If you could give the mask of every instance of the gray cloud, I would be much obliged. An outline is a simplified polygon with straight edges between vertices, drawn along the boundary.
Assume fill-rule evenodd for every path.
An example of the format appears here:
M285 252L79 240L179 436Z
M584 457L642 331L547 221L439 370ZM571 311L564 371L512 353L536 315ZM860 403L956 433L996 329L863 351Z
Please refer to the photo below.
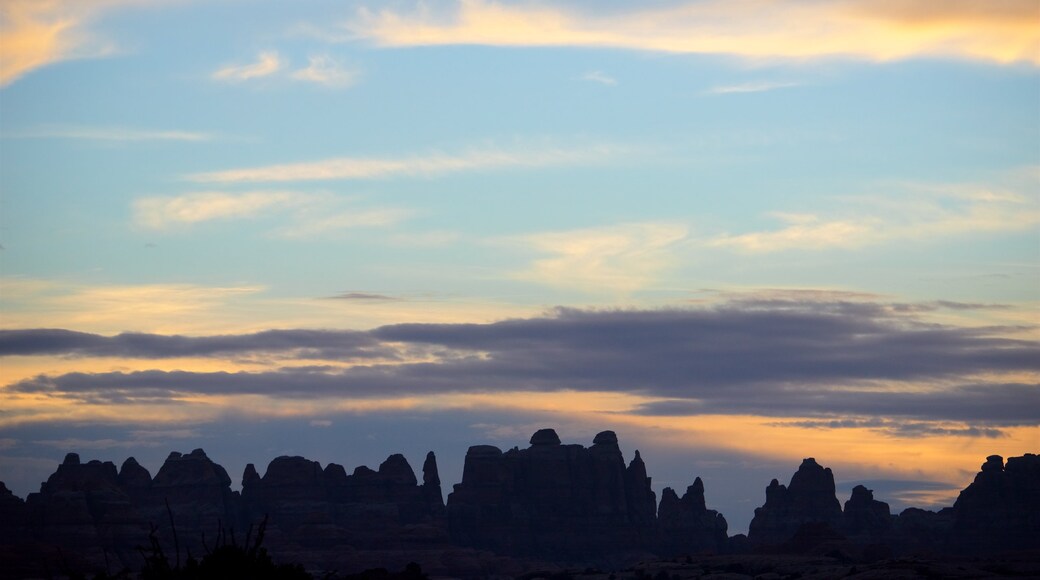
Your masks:
M25 355L53 355L79 357L113 357L159 359L185 357L219 357L279 353L301 359L333 359L350 360L395 357L396 352L365 332L352 331L300 330L272 330L249 334L197 337L135 333L123 333L112 337L60 329L28 329L24 330L0 330L0 356Z
M867 428L881 432L906 437L921 437L941 435L971 437L998 438L1006 436L1005 432L997 428L967 425L962 427L947 427L919 421L896 421L878 418L864 419L813 420L779 423L774 425L794 426L803 428L820 429Z
M401 299L391 296L377 293L350 291L329 297L330 299L356 301L398 301Z
M298 358L383 359L382 363L339 369L317 366L250 373L206 373L154 371L44 375L10 385L13 390L109 402L173 399L184 394L263 394L283 398L391 396L453 392L554 391L566 389L633 392L673 399L644 406L636 411L648 415L748 413L779 417L883 416L924 421L947 420L982 426L1036 424L1035 409L1040 407L1040 389L1035 385L970 379L986 373L1040 371L1040 345L1035 341L1007 338L1008 327L973 328L925 323L914 315L874 302L771 300L738 301L719 308L646 310L557 310L545 316L483 324L397 324L364 332L291 330L211 337L192 337L128 334L109 337L57 330L6 331L0 335L1 354L62 354L78 356L132 356L157 358L277 352ZM393 362L397 349L419 350L433 357L429 363ZM936 427L905 425L904 434L939 434ZM929 385L929 390L890 390L899 382ZM996 436L996 430L982 430L964 436Z
M765 385L755 391L744 391L696 400L669 400L642 405L635 413L651 416L679 416L709 413L744 413L778 417L797 416L872 415L907 419L942 420L999 425L1031 425L1037 423L1035 409L1040 408L1040 385L1010 383L947 386L922 392L856 389L813 387L796 388ZM901 426L897 423L855 424L839 419L836 423L820 422L804 425L819 428L837 428L859 426L894 430L903 435L922 436L927 434L921 425L910 424ZM958 434L940 432L943 428L933 427L932 434ZM1000 436L996 433L978 433L983 436Z

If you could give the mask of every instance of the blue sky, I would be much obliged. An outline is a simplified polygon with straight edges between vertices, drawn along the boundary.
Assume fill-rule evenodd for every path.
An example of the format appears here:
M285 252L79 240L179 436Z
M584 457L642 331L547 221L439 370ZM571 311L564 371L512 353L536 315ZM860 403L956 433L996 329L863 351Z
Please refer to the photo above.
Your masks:
M0 56L0 353L0 465L24 495L64 451L46 441L78 442L83 453L144 454L157 439L166 447L202 445L220 461L221 418L252 424L251 437L271 441L271 458L280 441L306 456L310 434L363 415L374 439L399 429L420 434L426 421L460 421L473 444L488 438L521 445L524 429L551 422L577 439L611 427L643 446L651 471L678 472L689 456L733 457L734 468L717 471L718 489L740 478L742 460L792 466L809 453L865 478L961 486L987 454L1036 451L1040 427L1006 409L1036 402L1040 272L1040 11L1034 2L691 1L627 3L162 1L14 2L0 8L4 44ZM627 311L632 354L667 331L701 338L708 313L726 317L718 326L756 348L733 351L732 377L713 381L677 374L699 356L695 340L659 362L660 376L633 360L628 384L591 367L576 375L564 362L617 355L595 340L549 341L570 314L557 306L604 318ZM382 354L371 360L324 359L257 343L254 334L271 328L372 332ZM101 353L32 332L43 327L102 337L229 336L242 343L232 353L203 349L184 355L130 349ZM543 342L512 339L499 350L439 338L389 341L394 324L424 324L448 335L510 319L546 328ZM213 390L205 373L226 370L246 384L293 377L318 364L324 371L298 384L304 394ZM791 411L741 405L702 389L706 382L764 400L818 388L823 376L830 386ZM936 412L901 415L872 399L842 400L845 392L940 395ZM804 317L803 324L872 330L825 333L802 350L788 350L800 327L761 331L764 315ZM428 390L412 386L377 397L364 380L406 382L415 364L431 364L446 377ZM772 381L737 377L743 365L785 374L767 353L798 353L799 372ZM550 348L557 363L535 379L506 364ZM864 373L854 364L834 375L829 340L886 372ZM738 531L760 497L727 498L718 506ZM974 388L992 389L993 409L975 414L956 411L979 393ZM428 442L440 455L464 453L463 437L454 433ZM482 384L459 361L472 355L496 363ZM782 445L757 450L741 433L770 433ZM922 331L942 328L945 348L921 348ZM882 457L930 457L915 472ZM893 353L912 353L914 372L896 372ZM144 437L137 422L186 437ZM951 353L974 364L940 371ZM669 314L690 326L664 328L656 316ZM339 390L327 391L328 376L345 380ZM68 387L72 374L90 384Z

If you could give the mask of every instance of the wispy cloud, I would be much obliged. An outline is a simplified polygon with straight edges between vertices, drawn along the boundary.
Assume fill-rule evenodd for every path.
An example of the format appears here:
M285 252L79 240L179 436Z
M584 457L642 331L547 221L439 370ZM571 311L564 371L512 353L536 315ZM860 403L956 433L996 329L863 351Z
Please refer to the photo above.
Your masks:
M348 291L329 297L329 299L367 302L374 301L397 301L402 299L400 298L380 293L353 291Z
M553 286L619 293L628 293L645 287L655 281L660 273L672 264L674 257L670 251L687 236L686 226L672 223L634 223L607 227L557 232L540 233L506 240L550 257L536 259L525 269L514 274L516 278Z
M358 74L355 70L347 69L328 55L309 56L309 63L307 67L293 72L291 76L294 80L310 82L331 87L342 88L355 84Z
M35 128L3 134L3 138L40 138L73 139L107 141L206 141L211 140L215 137L211 133L176 130L159 130L118 127L61 125L48 125Z
M286 64L278 52L273 51L263 51L258 54L256 62L243 65L229 65L219 69L211 75L214 80L237 82L270 76L281 70Z
M459 172L516 167L536 167L595 163L618 154L618 149L606 146L591 146L578 149L562 149L544 148L508 151L490 148L453 154L437 154L404 158L383 158L343 157L311 162L282 164L190 174L185 179L198 182L231 183L366 179L406 176L432 176Z
M616 79L600 71L590 71L579 77L583 80L597 83L609 86L614 86L618 84Z
M853 209L844 215L803 214L778 212L771 214L784 225L776 229L717 236L707 242L709 246L726 247L749 253L764 253L797 249L819 250L856 248L899 240L935 239L947 236L1030 231L1040 225L1040 204L1025 194L982 186L953 185L898 186L902 194L848 199L846 205Z
M877 417L863 419L802 420L772 423L776 426L796 427L810 429L830 430L835 429L869 429L880 433L910 438L941 436L995 438L1005 437L1006 433L1000 429L989 427L981 427L963 424L947 424L940 422L927 422L885 419Z
M484 0L460 0L446 9L434 9L422 3L415 10L362 10L345 27L344 38L363 39L387 47L471 44L501 46L565 46L615 48L683 53L728 54L755 59L849 57L880 61L919 57L941 57L983 60L1005 63L1023 61L1040 65L1040 52L1036 51L1040 30L1035 24L1040 15L1040 7L1032 0L1015 0L983 4L962 0L937 3L911 3L894 0L831 0L820 2L776 2L757 0L727 0L687 1L673 6L597 12L570 7L560 8L532 2L506 3Z
M115 52L115 46L112 41L94 34L88 27L105 11L121 5L142 3L138 0L95 0L90 2L53 0L6 0L0 4L0 50L0 86L8 85L33 70L54 63L72 59L101 57Z
M294 217L290 224L275 230L275 234L287 238L304 238L317 236L343 230L358 228L389 227L402 222L416 214L413 210L405 208L354 208L343 211L329 212L329 207L313 206Z
M760 81L729 85L715 86L704 91L703 94L714 95L741 93L753 93L770 91L778 89L794 87L799 85L799 83L789 82L779 82Z
M188 284L160 284L88 286L59 281L0 276L0 302L4 315L0 325L7 328L29 325L43 325L53 327L60 325L103 332L118 332L145 328L160 332L183 332L187 329L212 328L227 324L227 318L237 313L235 306L246 299L256 299L265 289L260 286L203 286ZM249 325L247 317L239 321L239 326ZM249 318L255 318L257 309L253 308ZM268 327L275 326L268 320Z
M316 194L292 191L268 191L236 192L206 191L185 193L177 196L140 198L133 202L134 221L137 226L147 229L164 230L217 220L241 220L276 214L289 222L274 230L275 235L290 238L301 238L351 228L388 226L401 222L415 213L406 208L358 207L353 199L329 194Z
M313 201L313 196L297 192L283 191L264 191L237 193L208 191L206 192L193 192L171 197L146 197L133 201L134 219L136 224L149 229L165 229L179 225L185 225L214 220L252 217L269 210L301 205Z
M399 246L410 247L420 247L424 248L449 246L458 242L463 238L461 233L456 231L436 230L437 231L399 233L391 236L387 239L388 243Z

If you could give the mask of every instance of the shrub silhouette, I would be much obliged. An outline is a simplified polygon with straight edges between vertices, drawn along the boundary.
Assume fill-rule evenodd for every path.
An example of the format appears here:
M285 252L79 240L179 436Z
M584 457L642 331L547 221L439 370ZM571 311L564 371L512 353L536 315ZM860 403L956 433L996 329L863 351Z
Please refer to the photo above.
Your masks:
M275 564L262 544L267 523L266 515L258 528L255 540L251 541L252 531L251 525L244 547L238 544L232 532L230 542L226 533L220 528L213 548L206 547L208 553L199 561L189 554L184 566L180 565L179 546L176 563L172 566L156 535L157 527L153 525L149 537L149 548L138 548L146 562L139 577L143 580L222 580L239 578L261 580L311 580L312 576L299 564ZM202 543L205 547L205 535Z

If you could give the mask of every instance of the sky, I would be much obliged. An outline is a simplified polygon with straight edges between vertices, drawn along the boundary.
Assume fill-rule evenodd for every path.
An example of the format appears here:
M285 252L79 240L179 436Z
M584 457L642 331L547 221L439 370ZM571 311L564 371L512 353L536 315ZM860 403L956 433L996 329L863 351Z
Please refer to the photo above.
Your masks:
M988 456L1040 452L1040 6L1035 1L767 0L540 1L5 0L0 11L0 479L21 496L37 490L67 451L119 463L132 454L154 473L169 452L203 448L239 482L243 466L293 454L354 468L402 451L416 469L429 449L437 453L446 494L459 479L468 445L524 446L537 428L555 427L565 442L589 445L598 430L615 430L627 460L639 449L658 492L704 479L708 506L727 515L731 533L744 531L771 478L786 482L804 456L834 469L841 498L861 482L894 508L949 506Z

